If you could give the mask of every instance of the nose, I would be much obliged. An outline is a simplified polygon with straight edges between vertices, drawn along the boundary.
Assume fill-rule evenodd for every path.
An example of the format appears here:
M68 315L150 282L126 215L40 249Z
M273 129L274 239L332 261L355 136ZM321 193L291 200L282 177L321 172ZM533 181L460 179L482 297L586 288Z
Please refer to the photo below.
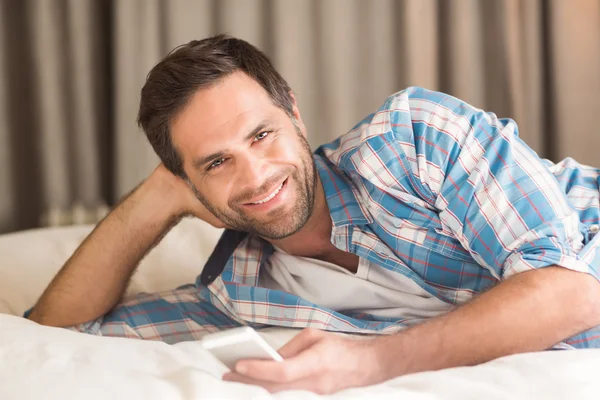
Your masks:
M241 192L246 191L253 191L257 189L269 178L268 171L268 164L262 154L246 154L237 158L237 176L236 183Z

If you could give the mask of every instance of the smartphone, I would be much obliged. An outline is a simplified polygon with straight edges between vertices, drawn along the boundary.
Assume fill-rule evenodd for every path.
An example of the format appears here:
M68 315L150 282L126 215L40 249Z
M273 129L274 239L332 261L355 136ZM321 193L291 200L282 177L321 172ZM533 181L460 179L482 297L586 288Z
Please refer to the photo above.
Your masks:
M209 351L220 361L231 370L234 370L236 364L239 360L246 359L264 359L277 361L281 362L283 359L278 352L269 345L253 328L245 326L231 329L225 331L209 334L204 336L201 341L203 348Z

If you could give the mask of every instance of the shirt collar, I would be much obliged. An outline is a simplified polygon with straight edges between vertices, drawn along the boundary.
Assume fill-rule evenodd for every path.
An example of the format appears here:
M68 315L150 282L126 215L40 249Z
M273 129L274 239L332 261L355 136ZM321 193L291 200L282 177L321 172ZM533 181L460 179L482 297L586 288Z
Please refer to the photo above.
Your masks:
M358 197L358 190L345 171L342 170L332 163L324 156L315 153L314 157L316 168L319 174L327 203L334 227L341 227L349 225L363 225L372 223L373 219L364 206Z
M346 174L323 156L316 154L314 156L316 168L319 174L334 227L343 230L351 230L352 226L370 224L373 220L357 197L357 189ZM258 274L258 270L249 274L240 275L235 273L233 266L236 251L242 243L246 243L247 249L257 248L260 255L254 258L258 261L257 268L273 251L273 247L269 242L259 238L249 238L247 233L226 229L220 239L204 267L196 283L208 286L226 269L228 270L224 279L230 281L255 285ZM348 249L349 243L342 243L334 237L336 229L332 232L334 244ZM240 257L248 257L248 254L244 254ZM255 246L249 246L250 241Z

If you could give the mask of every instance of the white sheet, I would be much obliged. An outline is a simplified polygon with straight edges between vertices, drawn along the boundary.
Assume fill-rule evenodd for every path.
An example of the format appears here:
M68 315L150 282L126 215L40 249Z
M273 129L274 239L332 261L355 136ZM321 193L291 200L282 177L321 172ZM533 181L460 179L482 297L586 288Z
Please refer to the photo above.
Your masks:
M218 377L224 369L194 342L181 343L171 346L158 342L96 337L55 328L41 327L32 322L9 315L0 315L0 399L15 399L139 399L154 400L240 398L312 399L321 397L307 392L284 392L271 396L261 388L223 382ZM524 354L503 358L480 366L468 368L456 368L404 376L380 385L343 391L327 398L342 399L365 398L442 399L598 399L600 394L600 350L579 350ZM262 335L275 346L286 341L295 331L276 329Z
M305 392L286 392L271 396L261 388L222 382L219 378L225 368L192 341L171 346L158 342L98 337L42 326L16 316L0 314L0 399L142 399L254 398L301 399L326 398L343 399L363 398L442 399L600 399L600 350L557 351L516 355L474 367L449 369L405 376L371 387L346 390L331 396L319 396ZM19 314L32 304L60 266L89 231L90 227L32 231L0 237L0 312ZM185 221L146 259L135 276L130 292L161 290L191 281L198 273L218 237L218 232L196 221ZM282 329L270 329L261 333L274 347L280 347L298 331Z

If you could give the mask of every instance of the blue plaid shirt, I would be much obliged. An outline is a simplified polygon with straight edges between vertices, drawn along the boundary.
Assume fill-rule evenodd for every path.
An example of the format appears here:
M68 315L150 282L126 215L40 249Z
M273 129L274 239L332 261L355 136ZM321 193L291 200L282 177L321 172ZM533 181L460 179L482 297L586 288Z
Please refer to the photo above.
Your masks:
M445 302L458 306L515 274L554 265L598 276L600 269L600 235L596 235L600 221L600 170L580 165L570 158L556 164L539 158L518 136L517 125L511 119L500 119L448 95L417 88L409 88L391 96L375 113L366 117L349 132L317 150L314 157L333 223L331 242L337 247L411 279L428 292ZM239 325L305 327L356 333L391 333L422 321L409 318L385 318L362 313L337 312L307 301L293 294L257 286L260 267L274 250L269 243L257 237L237 235L229 254L226 248L234 236L229 230L212 254L220 255L225 268L216 267L217 275L200 277L196 282L165 293L141 294L127 300L101 319L73 328L90 333L162 340L169 343L197 339L206 333ZM600 347L600 326L566 340L562 347ZM215 256L204 271L215 270Z

